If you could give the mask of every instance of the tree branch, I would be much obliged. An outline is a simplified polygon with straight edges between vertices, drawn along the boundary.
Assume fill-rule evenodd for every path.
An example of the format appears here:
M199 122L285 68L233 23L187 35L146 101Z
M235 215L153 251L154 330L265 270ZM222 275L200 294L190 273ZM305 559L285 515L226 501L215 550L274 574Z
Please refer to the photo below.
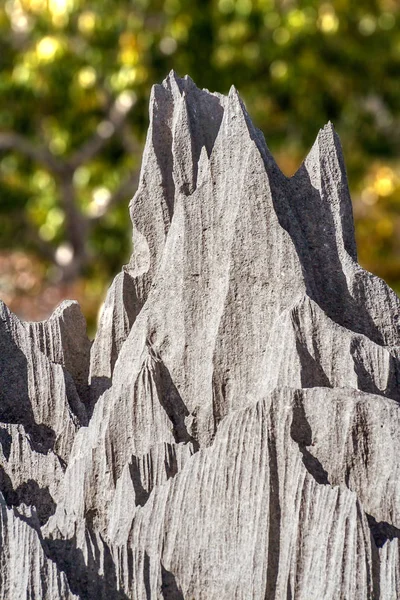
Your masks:
M70 178L66 177L59 180L60 197L60 201L65 213L65 228L67 236L74 250L74 254L84 262L86 259L86 246L87 236L88 218L78 209L76 198L76 191Z
M24 213L22 217L24 224L26 228L26 232L28 237L34 245L38 248L42 255L46 258L51 262L55 263L55 252L53 246L49 243L42 239L37 231L33 226Z
M74 153L68 162L69 167L73 170L77 169L81 165L87 162L102 150L106 146L110 139L123 125L134 104L134 98L125 92L120 94L112 104L108 112L106 119L99 124L95 134Z
M138 154L142 149L141 145L133 134L131 128L125 122L121 130L121 136L122 144L128 154L134 155Z
M15 150L46 166L50 170L54 172L60 173L63 169L62 165L47 148L41 148L34 145L26 138L22 135L11 132L12 133L0 133L0 150Z

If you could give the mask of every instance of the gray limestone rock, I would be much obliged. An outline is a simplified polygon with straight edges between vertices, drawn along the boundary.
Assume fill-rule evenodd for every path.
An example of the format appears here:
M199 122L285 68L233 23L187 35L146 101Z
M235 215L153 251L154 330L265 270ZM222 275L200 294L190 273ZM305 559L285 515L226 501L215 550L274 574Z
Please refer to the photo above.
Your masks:
M66 575L45 553L39 534L32 525L32 518L25 516L23 506L18 510L9 508L0 493L0 566L1 570L0 585L0 597L5 600L29 600L33 599L50 600L57 598L65 600L78 600L79 596L72 593Z
M2 304L0 328L0 597L21 598L132 600L293 599L299 600L392 599L400 597L400 299L382 280L363 270L357 262L352 211L340 143L331 123L321 130L309 154L293 178L284 177L233 87L227 97L198 89L189 77L181 79L173 73L161 84L153 87L150 103L150 122L138 188L130 207L133 230L133 256L109 288L92 346L86 336L84 320L76 303L63 303L45 323L22 323Z
M89 355L91 344L86 334L86 322L77 301L65 301L60 304L47 321L24 323L32 339L40 349L51 361L64 367L72 377L79 395L83 402L87 403L89 399L88 395L89 389L88 383L89 369Z

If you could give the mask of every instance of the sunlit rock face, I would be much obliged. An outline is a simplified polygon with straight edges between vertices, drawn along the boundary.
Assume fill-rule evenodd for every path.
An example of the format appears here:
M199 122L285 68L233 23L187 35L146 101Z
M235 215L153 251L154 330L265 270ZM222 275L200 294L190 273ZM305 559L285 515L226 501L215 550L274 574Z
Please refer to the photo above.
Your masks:
M280 171L234 88L227 97L198 89L189 77L181 79L173 73L151 91L149 127L138 189L129 207L133 226L133 255L109 288L93 345L86 337L84 320L76 303L64 302L45 323L23 323L1 304L0 337L0 598L9 600L48 599L114 600L393 599L400 597L400 302L392 290L380 279L363 270L357 262L351 203L339 140L331 124L324 126L299 171L288 179Z

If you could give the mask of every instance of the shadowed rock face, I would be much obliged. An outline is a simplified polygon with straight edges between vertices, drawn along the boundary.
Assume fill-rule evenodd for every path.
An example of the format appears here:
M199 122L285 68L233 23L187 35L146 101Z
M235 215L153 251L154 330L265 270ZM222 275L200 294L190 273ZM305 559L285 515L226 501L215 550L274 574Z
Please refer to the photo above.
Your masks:
M93 345L86 338L84 320L76 304L64 302L46 323L22 323L2 304L0 331L0 598L90 599L285 600L393 599L400 596L400 301L383 281L362 269L357 262L351 203L339 140L331 124L325 125L299 171L290 179L281 174L260 133L252 123L234 87L226 97L197 88L190 78L179 79L174 73L153 88L150 103L150 121L139 185L130 207L134 254L110 287Z

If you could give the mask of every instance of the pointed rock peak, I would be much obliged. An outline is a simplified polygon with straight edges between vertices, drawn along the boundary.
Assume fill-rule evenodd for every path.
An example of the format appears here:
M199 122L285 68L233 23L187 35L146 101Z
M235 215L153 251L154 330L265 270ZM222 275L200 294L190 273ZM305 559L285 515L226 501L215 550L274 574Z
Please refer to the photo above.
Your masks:
M235 105L239 109L245 120L250 130L254 130L255 128L247 111L244 103L237 90L234 86L231 86L229 93L229 98L231 103Z
M187 74L183 78L186 83L187 81L187 86L190 87L197 87L195 83L191 77Z
M334 188L339 196L347 205L347 212L350 220L352 221L352 209L350 195L348 188L347 175L342 148L339 137L330 121L319 133L315 144L318 149L318 160L320 167L321 177L325 180L329 180L334 182ZM355 251L355 243L354 241L352 255Z
M5 303L0 299L0 316L3 321L4 319L3 315L7 315L10 311Z
M205 145L203 145L200 151L200 155L198 161L198 178L200 178L200 173L204 173L205 171L209 169L210 162L209 161L209 154L207 149Z
M183 90L181 95L177 103L177 107L178 121L184 119L188 127L190 122L189 113L189 105L190 101L186 90ZM175 120L175 128L177 124Z
M198 89L191 78L186 75L184 78L179 77L175 71L171 70L169 74L163 82L162 85L164 88L172 92L173 96L176 98L180 95L186 93L192 89Z
M172 70L169 74L163 81L161 84L156 84L152 86L150 98L150 119L155 108L160 109L164 113L168 113L171 107L171 100L173 102L180 99L182 92L185 87L185 81L178 76L175 71Z
M186 92L184 90L181 95L177 101L174 113L173 125L176 127L185 115L187 115L188 111L187 100ZM187 120L189 118L187 117L186 117Z
M170 89L175 85L179 87L182 81L182 80L178 75L174 69L172 69L162 83L163 86Z
M235 98L239 99L239 95L237 90L235 86L233 85L231 85L228 96L230 97L228 98Z
M197 93L201 94L204 93L204 90L200 90L196 85L194 81L187 75L185 75L185 76L182 80L181 78L183 93L185 93L188 97L192 93L196 94Z
M196 185L197 187L204 183L208 178L211 172L210 169L210 164L209 157L206 146L203 145L201 149L197 167L197 180Z
M262 132L256 128L252 121L250 116L247 111L246 107L236 88L232 85L229 92L228 99L228 104L225 108L225 118L229 121L232 117L232 116L240 118L236 119L237 127L245 127L248 138L255 144L263 160L265 165L281 174L280 170L267 146Z
M205 163L209 164L209 156L206 147L203 145L200 152L200 155L198 163L199 165L204 162Z
M345 251L355 260L357 259L351 199L348 187L345 165L339 138L330 120L319 132L311 149L299 169L291 180L294 185L293 192L296 197L303 197L304 207L310 209L314 192L310 186L316 191L322 203L317 202L314 206L313 212L322 210L319 219L319 226L323 224L324 232L330 227L332 236L335 236L339 252ZM307 190L309 189L308 199L306 202ZM320 208L325 204L325 209ZM301 202L296 204L300 206Z
M23 325L19 318L14 314L2 300L0 300L0 325L2 324L8 332L14 331L18 328L23 328Z
M239 94L236 88L232 85L229 92L228 97L231 105L235 106L242 114L246 120L250 122L253 127L250 118L245 107L244 103Z
M316 140L320 141L332 139L335 134L335 131L333 125L331 121L328 121L318 132Z
M242 101L235 87L231 86L228 96L228 104L226 108L224 118L231 120L232 118L239 117L241 122L245 123L249 130L249 125L253 127L249 117Z
M322 162L329 161L327 162L333 161L339 164L340 171L346 179L343 155L339 137L331 121L329 121L324 127L320 129L314 143L303 162L301 166L294 176L294 178L303 172L304 166L308 171L312 170L315 174L320 171Z
M342 165L343 161L341 144L337 133L331 121L327 121L329 122L319 131L316 142L318 142L321 153L330 152L328 153L334 152L337 156Z
M329 121L319 130L318 136L325 133L335 134L336 132L333 124L331 120L327 120Z

